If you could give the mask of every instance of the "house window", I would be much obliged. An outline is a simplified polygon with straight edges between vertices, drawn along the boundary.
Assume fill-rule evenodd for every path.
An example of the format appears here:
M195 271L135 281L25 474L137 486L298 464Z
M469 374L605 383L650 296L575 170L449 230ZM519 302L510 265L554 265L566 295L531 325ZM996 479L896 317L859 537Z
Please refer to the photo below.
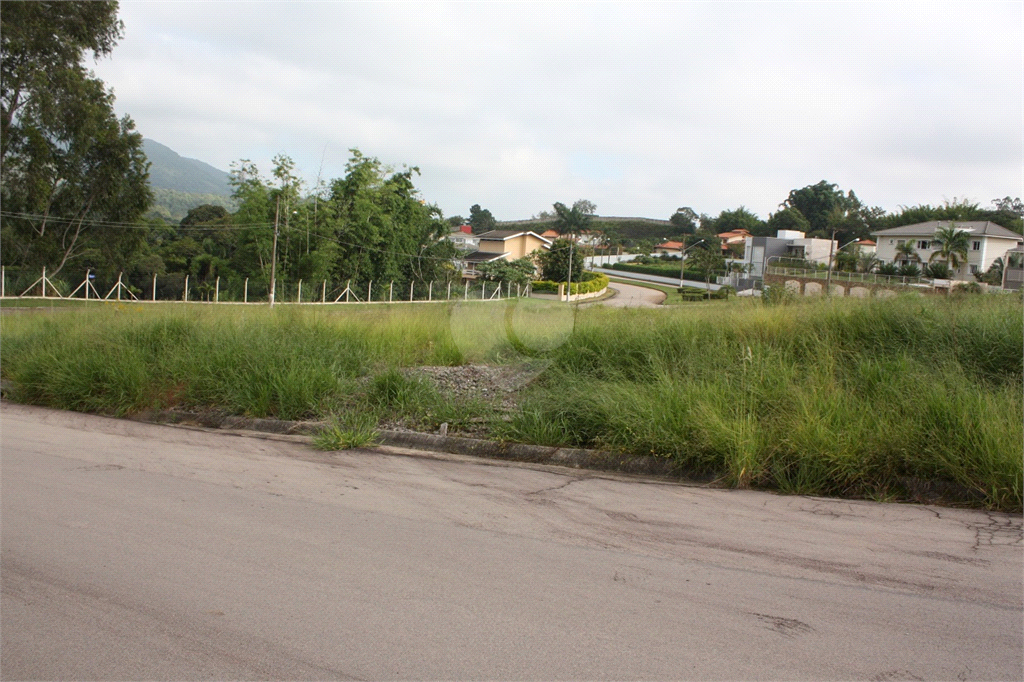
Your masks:
M929 247L929 241L925 240L919 240L917 243L917 247L918 249L927 250Z
M976 251L980 251L981 242L979 241L973 241L972 244L972 250Z
M968 267L970 267L970 273L973 274L977 274L979 271L979 266L974 264L972 264Z

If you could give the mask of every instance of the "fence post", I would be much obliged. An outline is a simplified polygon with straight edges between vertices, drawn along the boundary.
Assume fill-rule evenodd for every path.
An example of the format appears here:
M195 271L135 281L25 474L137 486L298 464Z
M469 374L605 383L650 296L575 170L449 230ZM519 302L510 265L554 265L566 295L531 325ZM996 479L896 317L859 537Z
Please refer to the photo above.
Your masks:
M184 283L183 302L187 302L188 298L188 281L189 277L187 274L184 281Z
M245 278L244 283L243 303L247 303L247 299L248 285L249 278Z
M350 288L351 282L350 278L347 282L345 294L346 298L346 303L350 303Z
M153 278L152 293L151 298L152 296L152 301L155 302L156 300L156 294L157 288L156 290L157 275L158 274L154 273Z
M218 276L215 281L215 298L214 302L219 304L219 285L220 277Z
M0 298L4 297L5 293L5 269L0 265Z
M119 273L119 275L116 287L117 287L117 301L121 301L122 278L123 273Z
M520 298L521 296L521 283L518 283L517 281L517 298Z
M41 287L42 285L42 298L46 298L46 293L45 289L46 285L46 269L44 266L42 269Z
M432 301L432 280L429 284L428 289L428 301Z
M297 302L301 304L301 295L302 283L302 279L300 279L298 283L298 287Z
M486 282L483 280L481 280L482 288L481 300L486 300L485 292L486 288Z
M410 296L409 301L413 303L414 297L414 281L411 281L410 286Z
M326 280L323 281L322 299L322 303L326 303Z
M393 302L393 281L391 281L389 285L389 303Z
M372 280L369 280L368 285L367 302L371 302L372 298Z
M449 281L447 285L447 300L450 300L451 296L451 281Z
M465 283L464 292L464 300L468 300L468 288L469 284L468 279Z

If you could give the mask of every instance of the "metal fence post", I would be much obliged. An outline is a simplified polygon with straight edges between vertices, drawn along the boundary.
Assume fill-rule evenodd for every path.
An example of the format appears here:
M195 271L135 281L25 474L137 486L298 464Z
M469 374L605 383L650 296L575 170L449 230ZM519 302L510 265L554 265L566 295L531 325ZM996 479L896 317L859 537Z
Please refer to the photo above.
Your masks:
M247 303L247 299L248 285L249 278L245 278L244 283L243 303Z

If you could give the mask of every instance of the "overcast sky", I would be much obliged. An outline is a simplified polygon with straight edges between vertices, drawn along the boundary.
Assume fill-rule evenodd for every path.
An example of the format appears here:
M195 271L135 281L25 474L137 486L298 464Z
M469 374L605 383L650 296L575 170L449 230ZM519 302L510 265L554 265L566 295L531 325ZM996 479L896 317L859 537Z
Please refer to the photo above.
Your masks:
M466 215L477 202L501 220L529 218L557 201L593 200L600 215L668 218L680 205L713 215L743 205L766 219L792 190L825 179L884 209L967 197L987 207L993 198L1024 193L1024 2L1004 2L563 2L145 2L121 0L125 36L110 58L90 65L115 91L117 112L131 114L143 135L224 170L240 158L252 158L269 177L271 156L286 152L307 179L340 177L352 146L391 165L419 165L421 195L449 215Z

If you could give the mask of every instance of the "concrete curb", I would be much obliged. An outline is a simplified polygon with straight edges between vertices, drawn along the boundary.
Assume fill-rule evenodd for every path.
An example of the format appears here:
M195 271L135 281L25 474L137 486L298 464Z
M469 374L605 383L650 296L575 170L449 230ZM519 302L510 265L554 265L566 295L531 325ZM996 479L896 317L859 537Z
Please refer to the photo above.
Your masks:
M673 478L706 483L712 480L688 475L667 459L647 456L641 457L618 454L605 451L512 443L455 436L381 429L377 444L484 458L547 464L582 469L588 469ZM153 423L193 425L217 429L245 430L273 434L312 437L324 427L324 422L303 422L249 418L223 414L197 413L174 411L146 411L133 416L133 420Z

